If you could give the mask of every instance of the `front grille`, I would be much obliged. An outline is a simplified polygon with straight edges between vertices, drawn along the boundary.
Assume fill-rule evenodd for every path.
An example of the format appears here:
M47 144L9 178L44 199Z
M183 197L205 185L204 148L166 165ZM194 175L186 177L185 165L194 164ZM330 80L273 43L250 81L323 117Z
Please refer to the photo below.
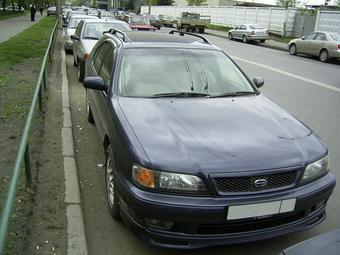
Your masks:
M224 177L220 177L214 178L214 182L219 193L236 193L270 191L270 190L287 188L293 186L297 177L298 171L294 170L280 173L276 173L264 175L252 176L241 176L233 177L235 176Z

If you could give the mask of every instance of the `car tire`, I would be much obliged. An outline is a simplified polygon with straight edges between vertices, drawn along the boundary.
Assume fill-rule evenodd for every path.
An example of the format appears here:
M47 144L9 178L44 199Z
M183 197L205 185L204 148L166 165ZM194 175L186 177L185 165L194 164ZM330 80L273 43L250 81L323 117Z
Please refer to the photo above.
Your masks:
M120 219L120 211L119 198L117 186L116 175L117 175L116 170L114 164L113 154L111 148L110 150L110 145L108 145L105 151L105 181L107 201L108 203L109 209L111 216L115 219Z
M326 49L322 49L320 52L319 57L320 61L323 62L327 62L329 58L329 55L327 50Z
M261 42L262 43L263 43L267 40L263 39L259 41Z
M77 75L79 82L83 82L84 78L85 65L84 61L83 61L79 59L78 62L77 71Z
M295 44L294 43L289 46L289 51L290 55L297 55L297 49Z
M85 100L87 114L87 118L89 123L93 124L95 123L92 112L88 98L87 91L86 92L86 102Z
M242 40L243 43L248 43L248 40L246 35L243 35Z
M231 32L228 34L228 36L229 40L233 40L233 36Z
M77 62L75 58L73 56L73 66L77 67Z
M203 28L199 28L199 33L204 33L205 31L205 29Z

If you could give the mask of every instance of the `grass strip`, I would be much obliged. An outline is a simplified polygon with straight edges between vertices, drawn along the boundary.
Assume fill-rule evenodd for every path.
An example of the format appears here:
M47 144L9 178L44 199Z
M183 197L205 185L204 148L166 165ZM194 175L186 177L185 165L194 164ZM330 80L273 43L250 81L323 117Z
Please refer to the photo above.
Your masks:
M16 64L21 63L26 59L31 58L42 58L45 52L48 45L51 32L55 23L55 17L44 17L41 21L6 41L0 44L0 68Z

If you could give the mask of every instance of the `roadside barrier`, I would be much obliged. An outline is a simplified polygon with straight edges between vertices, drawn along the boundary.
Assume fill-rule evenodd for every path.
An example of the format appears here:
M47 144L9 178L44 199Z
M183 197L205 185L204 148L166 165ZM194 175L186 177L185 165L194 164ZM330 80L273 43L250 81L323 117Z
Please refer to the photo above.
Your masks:
M47 96L47 87L46 70L47 60L52 61L52 53L54 45L54 40L56 33L59 20L57 17L57 19L50 37L49 44L46 50L43 60L33 96L32 101L23 132L19 148L17 154L12 172L12 176L10 182L8 192L6 198L5 204L3 208L0 225L0 255L3 254L5 247L5 243L8 232L8 227L13 207L15 197L17 189L18 181L22 168L22 164L24 161L27 185L30 186L32 183L32 170L31 165L29 143L29 139L30 131L32 123L32 119L35 111L35 107L38 99L39 111L43 112L43 96Z

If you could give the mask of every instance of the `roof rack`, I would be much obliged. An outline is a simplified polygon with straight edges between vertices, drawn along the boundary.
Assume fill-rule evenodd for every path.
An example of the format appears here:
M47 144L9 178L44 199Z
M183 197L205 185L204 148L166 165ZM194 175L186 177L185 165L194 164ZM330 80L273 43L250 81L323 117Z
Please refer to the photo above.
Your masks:
M124 42L131 42L131 41L127 35L123 32L119 30L112 28L107 31L104 31L103 34L108 33L113 34L111 35L116 35L117 33L123 36L122 37L122 38Z
M212 45L209 40L204 37L203 36L188 32L186 32L178 30L172 30L168 33L171 34L177 33L181 36L184 36L184 34L189 35L196 37L197 37L203 40L203 42L207 44Z

